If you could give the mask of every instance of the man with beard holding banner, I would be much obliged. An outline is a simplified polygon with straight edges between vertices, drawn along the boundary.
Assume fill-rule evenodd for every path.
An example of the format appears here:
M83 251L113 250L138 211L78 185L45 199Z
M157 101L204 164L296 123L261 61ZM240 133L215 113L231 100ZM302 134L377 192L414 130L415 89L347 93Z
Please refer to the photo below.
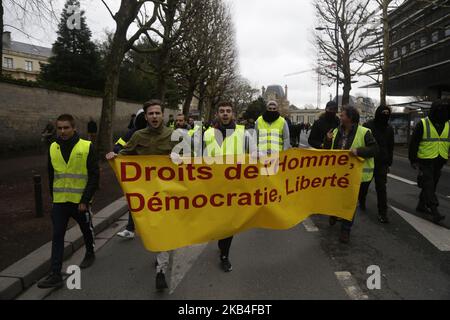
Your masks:
M204 134L204 155L210 157L219 157L227 155L240 155L244 154L249 144L245 132L245 126L237 125L234 119L233 107L231 102L221 102L218 106L216 128L210 127ZM220 252L220 256L221 266L224 272L232 272L232 266L229 260L229 253L233 237L228 238L219 240L218 245Z
M119 153L119 155L170 155L177 142L171 140L173 129L163 125L163 111L162 102L158 100L152 100L145 103L143 107L148 126L144 129L136 131L124 147ZM165 275L169 265L170 256L170 252L159 252L157 255L157 260L156 269L157 273L156 280L156 289L160 291L168 288ZM106 160L111 160L118 156L116 153L112 152L106 155Z
M324 145L324 149L350 150L354 156L364 158L365 160L363 168L362 183L371 181L373 177L374 165L374 157L378 152L378 146L372 134L370 129L364 127L359 125L360 116L358 111L355 107L345 106L340 116L340 126L337 128L328 132ZM354 217L352 221L342 220L340 242L345 243L349 243L350 232L353 225ZM337 219L336 217L330 217L330 225L334 225Z

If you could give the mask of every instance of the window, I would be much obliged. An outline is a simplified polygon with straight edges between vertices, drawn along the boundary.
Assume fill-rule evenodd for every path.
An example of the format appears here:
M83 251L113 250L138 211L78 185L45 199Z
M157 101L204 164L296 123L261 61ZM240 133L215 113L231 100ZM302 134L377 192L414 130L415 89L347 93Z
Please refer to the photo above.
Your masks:
M407 51L406 45L405 47L404 45L401 49L401 53L402 55L406 55Z
M393 53L393 57L394 59L398 58L398 51L396 48Z
M432 42L437 42L439 39L439 31L436 31L432 33Z
M6 68L8 68L12 69L14 67L13 64L13 60L14 59L5 57L4 60L4 64L2 65Z
M33 62L31 61L25 61L26 71L33 71Z
M416 49L416 42L414 41L410 43L410 50L413 51Z
M420 46L423 47L427 45L427 39L426 37L422 37L420 41Z

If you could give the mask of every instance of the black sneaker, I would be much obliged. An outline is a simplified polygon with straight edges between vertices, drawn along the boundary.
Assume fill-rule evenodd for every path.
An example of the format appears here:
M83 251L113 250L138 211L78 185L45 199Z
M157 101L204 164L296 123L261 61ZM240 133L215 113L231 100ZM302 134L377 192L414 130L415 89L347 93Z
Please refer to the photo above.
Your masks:
M430 212L427 207L424 205L419 203L417 207L416 206L416 211L420 213L431 214L431 210Z
M42 289L51 288L59 288L63 287L63 280L61 274L52 273L43 280L39 282L37 286Z
M337 217L331 216L329 218L329 224L330 226L334 226L335 225L337 221Z
M232 270L232 266L228 258L229 257L222 256L221 259L221 267L224 272L231 272Z
M163 272L159 272L156 277L156 289L159 291L163 291L163 290L168 288L165 277L165 274Z
M378 219L380 223L386 224L389 223L389 220L386 215L378 215Z
M434 223L439 224L439 222L445 219L445 216L441 215L438 210L437 208L432 208L431 211L432 215L432 219Z
M79 266L81 269L85 269L89 267L94 263L95 259L95 254L90 252L87 252L83 260Z

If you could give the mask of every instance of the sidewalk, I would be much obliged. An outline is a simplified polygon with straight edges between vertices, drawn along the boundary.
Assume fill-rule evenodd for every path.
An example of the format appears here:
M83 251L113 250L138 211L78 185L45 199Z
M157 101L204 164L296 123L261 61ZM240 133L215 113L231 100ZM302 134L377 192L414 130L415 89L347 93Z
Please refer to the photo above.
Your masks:
M0 300L8 300L13 299L32 286L49 272L51 261L51 241L50 241L0 272ZM96 251L120 229L123 228L126 222L115 223L119 218L123 217L128 210L128 206L126 201L123 197L115 201L93 216L93 224L96 237ZM77 264L81 262L85 249L77 250L84 247L83 236L77 224L67 231L65 238L64 259L70 258L70 264ZM39 292L48 294L52 291L41 291ZM73 253L78 253L72 257ZM65 266L68 264L66 260Z
M50 215L51 211L51 202L49 192L47 166L47 154L43 154L4 159L0 159L0 204L0 271L41 246L50 240L52 232ZM94 214L123 195L116 178L108 163L102 163L100 167L100 189L96 192L92 209ZM37 218L35 212L35 200L33 178L35 174L41 175L41 182L44 217ZM71 221L69 227L73 226L75 222Z

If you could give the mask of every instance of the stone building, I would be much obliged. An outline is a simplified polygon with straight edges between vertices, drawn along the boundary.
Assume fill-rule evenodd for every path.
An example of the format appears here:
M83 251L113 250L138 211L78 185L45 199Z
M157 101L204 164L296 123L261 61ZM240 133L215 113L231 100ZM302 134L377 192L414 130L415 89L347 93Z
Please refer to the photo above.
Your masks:
M281 85L271 85L266 88L262 86L262 96L266 102L273 100L277 102L280 108L280 113L284 116L288 116L289 114L289 108L290 104L288 100L288 89L287 84L284 89Z
M41 69L41 64L45 64L48 63L48 59L52 56L52 49L15 41L11 40L11 32L4 32L2 36L3 48L2 56L3 72L5 75L9 75L15 79L21 79L25 80L36 81Z

